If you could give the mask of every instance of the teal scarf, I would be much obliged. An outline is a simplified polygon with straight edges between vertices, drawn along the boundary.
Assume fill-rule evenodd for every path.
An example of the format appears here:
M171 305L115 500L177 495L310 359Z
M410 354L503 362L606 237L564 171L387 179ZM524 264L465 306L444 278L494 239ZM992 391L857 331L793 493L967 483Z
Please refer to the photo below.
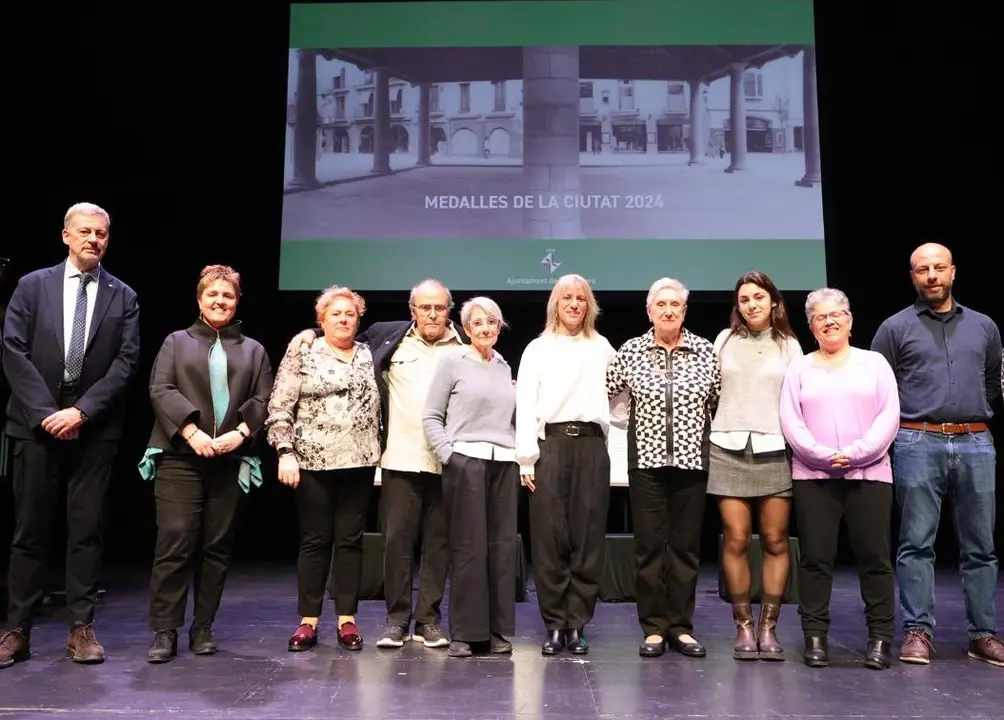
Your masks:
M244 492L248 493L252 485L259 488L263 482L260 459L252 456L240 456L240 467L238 473L238 483ZM152 481L156 479L156 458L165 451L159 448L148 447L145 452L143 457L138 466L139 473L143 480Z

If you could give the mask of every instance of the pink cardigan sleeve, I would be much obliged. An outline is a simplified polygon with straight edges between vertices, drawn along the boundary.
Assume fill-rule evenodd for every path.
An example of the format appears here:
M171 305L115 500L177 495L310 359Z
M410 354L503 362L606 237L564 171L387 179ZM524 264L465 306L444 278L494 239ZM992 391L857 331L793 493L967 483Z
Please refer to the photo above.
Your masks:
M875 398L877 413L865 436L843 450L850 462L851 468L869 467L882 459L888 452L895 438L900 422L900 404L897 384L893 370L886 359L876 351L872 358L872 366L876 376L876 391Z
M798 459L810 468L827 470L831 468L830 458L839 452L835 449L826 447L816 441L806 423L801 406L800 395L802 380L802 372L808 361L797 357L789 366L782 384L779 411L779 416L782 433Z

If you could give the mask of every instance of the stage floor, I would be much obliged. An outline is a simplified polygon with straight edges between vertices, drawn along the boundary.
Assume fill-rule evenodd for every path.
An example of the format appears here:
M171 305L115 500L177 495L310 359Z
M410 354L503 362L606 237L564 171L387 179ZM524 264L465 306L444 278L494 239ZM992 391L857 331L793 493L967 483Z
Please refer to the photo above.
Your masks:
M0 672L0 717L116 718L204 718L489 720L519 718L591 719L752 718L999 718L1004 704L1004 671L966 658L962 593L957 574L938 574L939 633L936 659L928 668L898 664L883 673L861 667L865 633L856 577L843 572L835 583L830 668L813 670L800 663L801 635L794 606L783 609L779 633L790 658L786 663L738 663L731 658L732 629L730 608L718 598L715 568L705 568L699 588L694 634L709 648L705 659L687 659L673 652L649 661L636 654L640 638L633 604L601 604L588 631L592 653L582 660L566 655L545 659L539 652L542 630L533 592L518 607L513 656L458 659L409 643L401 650L379 650L374 646L384 619L383 602L364 602L357 619L368 645L360 653L338 649L332 624L321 624L321 643L312 653L287 653L286 642L299 620L295 615L295 576L293 568L257 567L234 570L214 632L222 651L214 657L194 657L187 652L187 633L182 633L179 658L165 665L148 665L144 658L152 635L146 624L146 577L141 573L109 573L106 598L95 629L109 657L101 666L78 666L62 657L67 630L59 612L41 619L33 634L33 658ZM998 605L1004 612L1004 582L998 586Z

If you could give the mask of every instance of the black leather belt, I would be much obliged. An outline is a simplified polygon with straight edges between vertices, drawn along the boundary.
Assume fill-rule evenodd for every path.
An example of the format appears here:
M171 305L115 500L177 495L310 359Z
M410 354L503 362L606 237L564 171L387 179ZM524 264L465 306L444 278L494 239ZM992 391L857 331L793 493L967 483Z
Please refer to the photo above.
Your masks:
M577 423L570 422L566 423L545 424L545 437L568 437L572 438L583 437L595 437L604 435L601 428L597 423Z

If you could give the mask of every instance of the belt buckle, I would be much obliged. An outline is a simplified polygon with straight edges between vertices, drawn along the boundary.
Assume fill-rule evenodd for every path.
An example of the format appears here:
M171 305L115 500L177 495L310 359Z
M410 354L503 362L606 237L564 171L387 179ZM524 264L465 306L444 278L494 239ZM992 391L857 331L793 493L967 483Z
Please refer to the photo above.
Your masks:
M580 429L578 425L565 425L565 432L566 436L571 437L578 437L580 434Z

